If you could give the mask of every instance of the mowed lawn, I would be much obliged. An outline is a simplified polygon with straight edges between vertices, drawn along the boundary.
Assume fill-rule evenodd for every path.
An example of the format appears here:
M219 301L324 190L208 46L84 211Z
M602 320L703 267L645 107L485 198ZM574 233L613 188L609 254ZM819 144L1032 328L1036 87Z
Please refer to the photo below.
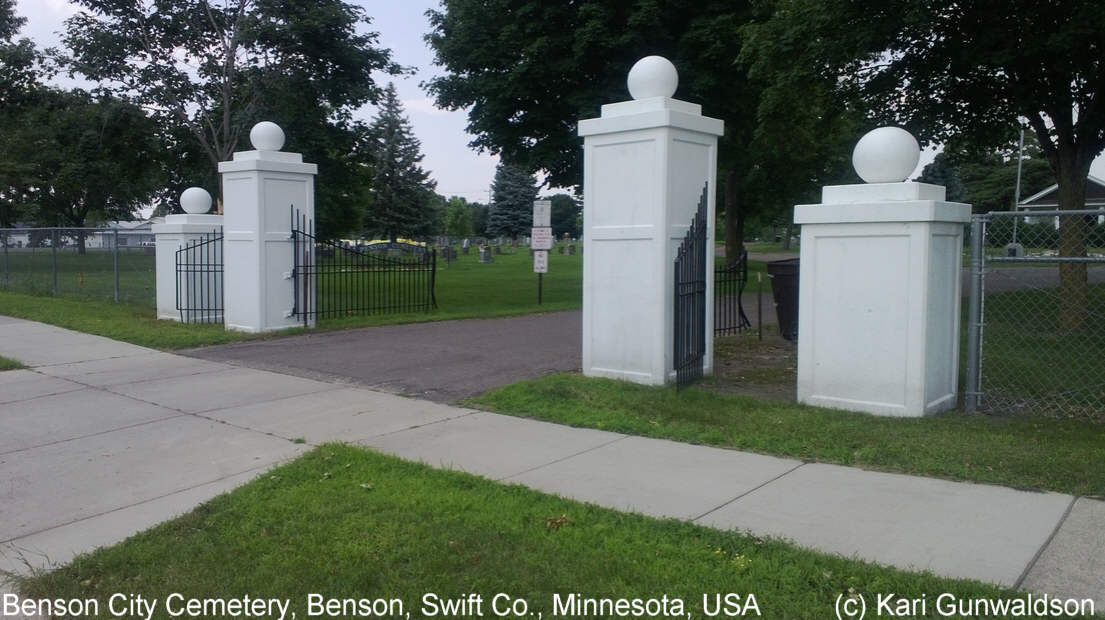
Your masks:
M53 254L40 249L9 262L7 289L0 278L0 314L44 322L154 348L176 349L250 339L259 337L225 330L219 326L181 325L173 321L157 321L154 311L153 256L134 251L121 260L120 285L122 304L111 301L113 293L112 253L94 250L83 256L71 252L58 252L58 296L51 296L53 281ZM538 276L532 272L532 261L527 248L504 248L504 254L493 255L493 263L480 264L476 250L449 263L439 257L435 290L437 310L389 314L359 314L319 320L319 329L338 329L387 324L454 319L494 317L580 308L582 301L582 256L550 252L549 271L542 277L542 303L538 304ZM293 329L279 334L301 333Z
M334 601L334 617L356 617L360 608L375 612L372 617L615 617L618 613L587 611L585 599L626 599L652 611L630 617L728 617L739 612L766 618L831 618L840 597L865 596L872 607L877 592L905 599L948 593L962 599L1022 599L1025 594L971 581L947 579L804 550L784 542L611 510L453 471L443 471L346 445L326 445L186 514L113 546L77 558L68 566L22 583L22 595L36 599L97 599L105 611L109 596L121 591L161 602L156 618L167 617L163 605L171 593L188 599L275 599L287 606L287 617L307 618L313 594L316 614L325 601ZM442 605L472 600L479 596L482 606L442 614ZM223 616L213 607L208 617Z

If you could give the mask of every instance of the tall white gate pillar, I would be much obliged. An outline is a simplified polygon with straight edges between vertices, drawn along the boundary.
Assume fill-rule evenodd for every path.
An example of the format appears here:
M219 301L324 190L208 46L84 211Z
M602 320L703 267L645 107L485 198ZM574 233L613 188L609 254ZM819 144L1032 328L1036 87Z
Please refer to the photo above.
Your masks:
M317 173L317 165L303 162L301 154L281 152L284 141L284 132L273 122L261 122L252 129L249 139L256 150L235 153L232 161L219 163L224 195L225 325L227 329L256 333L303 325L302 318L294 316L295 289L292 230L293 213L297 212L309 221L314 221L314 178Z
M885 127L871 131L858 142L853 157L857 172L868 184L823 187L823 204L795 206L794 222L801 225L797 394L801 403L894 416L921 416L955 407L957 395L961 265L964 224L970 220L970 205L945 201L945 187L901 181L913 172L920 154L916 140L901 128Z
M584 201L583 374L614 378L658 386L673 381L674 256L694 217L704 186L707 191L707 248L713 248L717 139L723 132L723 121L701 115L701 106L671 98L679 81L675 68L668 60L653 55L637 62L629 73L628 84L633 100L602 106L601 118L580 121L578 131L584 138ZM713 252L707 252L706 277L706 342L704 373L713 371Z

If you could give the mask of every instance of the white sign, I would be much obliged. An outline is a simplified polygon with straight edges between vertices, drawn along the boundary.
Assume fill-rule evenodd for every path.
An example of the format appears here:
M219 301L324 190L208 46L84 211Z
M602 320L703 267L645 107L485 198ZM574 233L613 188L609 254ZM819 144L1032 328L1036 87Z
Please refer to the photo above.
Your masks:
M551 250L554 243L552 227L536 227L532 228L531 250Z
M551 201L543 200L533 202L533 218L532 227L551 227Z
M548 273L548 252L543 250L536 250L533 255L534 261L534 273Z

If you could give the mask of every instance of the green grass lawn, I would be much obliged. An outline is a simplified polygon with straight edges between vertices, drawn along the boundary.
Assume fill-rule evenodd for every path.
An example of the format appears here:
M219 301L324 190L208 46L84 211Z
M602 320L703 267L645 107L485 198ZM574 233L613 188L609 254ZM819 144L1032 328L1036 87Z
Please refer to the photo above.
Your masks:
M1105 358L1102 353L1105 343L1105 284L1088 286L1089 319L1082 329L1064 329L1059 320L1061 300L1058 289L1030 289L987 295L985 300L984 335L982 358L984 404L998 411L1013 412L1022 409L1058 416L1080 417L1105 422Z
M25 368L25 366L18 361L7 358L0 356L0 371L12 370Z
M118 591L164 602L172 592L187 598L274 598L287 602L298 618L307 618L309 594L331 599L398 600L411 619L430 616L423 597L429 592L443 600L480 595L482 616L495 617L491 599L500 592L499 607L521 600L532 618L553 616L554 596L657 599L682 600L685 614L703 618L703 595L740 594L739 605L749 605L750 594L763 618L832 618L837 597L886 593L913 598L947 592L963 598L1011 598L1025 595L972 581L945 579L804 550L779 541L613 511L461 473L437 470L350 446L326 445L186 514L118 544L77 558L69 565L21 583L22 595L34 598L95 598L106 609L107 598ZM167 617L162 606L154 617Z
M78 254L74 247L59 248L55 256L50 248L9 248L6 253L0 255L0 289L39 295L52 295L54 291L54 265L56 259L57 295L92 299L113 300L115 287L114 264L115 258L111 249L88 248L85 255ZM153 248L120 249L118 256L120 301L154 307L156 293Z
M260 337L259 336L225 330L221 325L183 324L175 321L157 320L153 311L149 306L100 300L63 297L48 297L12 292L0 292L0 314L46 323L74 330L159 349L173 349L225 343ZM282 333L302 333L302 329L292 329Z
M1105 426L1084 421L1029 418L997 418L952 413L915 419L889 418L718 393L697 386L680 391L570 374L558 374L508 385L469 400L463 404L493 411L576 426L739 449L768 454L896 472L1101 497L1105 494Z

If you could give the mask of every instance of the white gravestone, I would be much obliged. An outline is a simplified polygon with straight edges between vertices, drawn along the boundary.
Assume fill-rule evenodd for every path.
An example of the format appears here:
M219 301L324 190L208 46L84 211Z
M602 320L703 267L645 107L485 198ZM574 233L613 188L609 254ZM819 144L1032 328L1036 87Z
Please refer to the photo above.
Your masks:
M964 224L970 220L970 205L945 201L945 187L903 181L915 168L920 153L916 140L902 129L887 127L874 130L858 142L853 158L857 172L868 184L823 187L822 204L795 206L794 222L801 225L797 394L801 403L894 416L921 416L955 407L957 396L961 261Z
M630 71L627 83L633 100L602 106L601 118L581 120L578 131L584 138L584 223L583 358L584 375L617 378L645 384L660 385L673 381L674 256L693 219L704 185L708 195L707 242L712 247L716 174L717 138L724 133L722 121L701 115L701 106L671 98L679 82L675 67L663 57L651 56L638 61ZM703 371L710 375L713 365L713 312L706 312L706 348ZM706 278L706 308L713 307L713 277ZM713 271L713 252L707 254L707 274Z
M308 221L314 221L314 178L317 173L317 165L303 162L301 153L280 152L284 142L284 132L273 122L261 122L252 129L250 139L256 150L235 153L232 161L219 163L219 171L223 178L226 328L248 332L264 332L303 325L303 320L292 313L294 300L292 221L294 211Z

